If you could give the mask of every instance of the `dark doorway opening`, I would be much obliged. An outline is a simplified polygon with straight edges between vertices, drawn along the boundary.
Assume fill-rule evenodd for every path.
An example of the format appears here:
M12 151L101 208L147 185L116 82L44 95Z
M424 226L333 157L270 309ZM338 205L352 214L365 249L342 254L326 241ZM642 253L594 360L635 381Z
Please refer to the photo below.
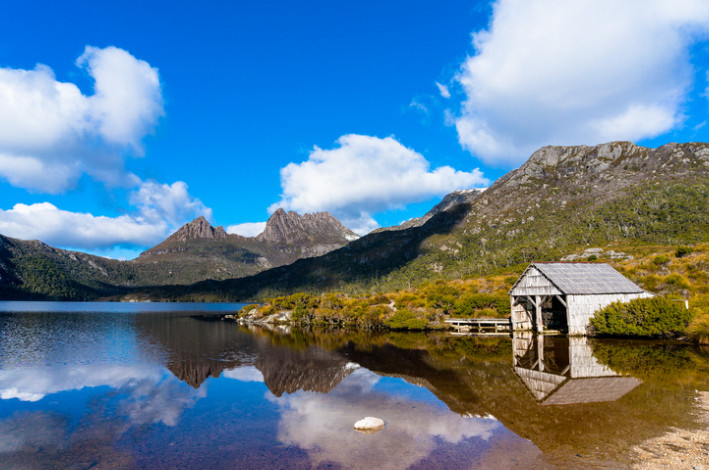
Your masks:
M542 320L545 329L549 329L563 331L568 331L567 314L567 309L556 296L553 296L546 300L542 306Z

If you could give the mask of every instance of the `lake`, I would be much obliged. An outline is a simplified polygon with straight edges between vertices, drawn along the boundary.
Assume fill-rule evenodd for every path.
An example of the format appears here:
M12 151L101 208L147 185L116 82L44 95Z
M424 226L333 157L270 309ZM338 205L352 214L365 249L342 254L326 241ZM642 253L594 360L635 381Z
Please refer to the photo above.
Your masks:
M692 431L706 427L702 398L709 387L709 353L696 347L665 342L587 340L583 338L516 336L474 337L441 332L425 333L301 330L286 328L247 328L219 318L240 304L145 304L0 302L0 468L378 468L382 469L455 468L625 468L636 456L630 449L678 428ZM353 430L353 423L367 416L380 417L387 425L371 435Z

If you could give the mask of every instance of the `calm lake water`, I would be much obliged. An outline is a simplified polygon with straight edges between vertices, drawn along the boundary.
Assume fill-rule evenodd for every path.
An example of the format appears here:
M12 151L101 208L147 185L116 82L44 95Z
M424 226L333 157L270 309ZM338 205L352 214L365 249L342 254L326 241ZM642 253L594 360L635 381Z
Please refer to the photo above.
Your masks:
M659 342L593 341L555 337L465 337L442 333L377 333L246 328L218 319L222 312L240 308L235 304L60 304L0 303L0 378L0 468L382 468L621 468L629 464L631 447L676 428L699 429L697 396L709 388L709 354L694 347ZM373 435L356 432L352 424L367 415L385 419L386 427Z

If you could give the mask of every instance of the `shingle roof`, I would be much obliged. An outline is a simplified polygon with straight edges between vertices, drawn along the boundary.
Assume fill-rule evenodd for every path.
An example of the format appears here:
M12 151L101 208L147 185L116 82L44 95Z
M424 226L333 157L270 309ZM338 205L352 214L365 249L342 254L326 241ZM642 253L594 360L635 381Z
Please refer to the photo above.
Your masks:
M643 382L633 377L594 377L596 378L573 379L568 381L543 400L541 405L559 405L615 401L628 393Z
M641 293L645 291L607 264L603 263L533 263L533 265L560 290L565 294L606 294L629 293Z

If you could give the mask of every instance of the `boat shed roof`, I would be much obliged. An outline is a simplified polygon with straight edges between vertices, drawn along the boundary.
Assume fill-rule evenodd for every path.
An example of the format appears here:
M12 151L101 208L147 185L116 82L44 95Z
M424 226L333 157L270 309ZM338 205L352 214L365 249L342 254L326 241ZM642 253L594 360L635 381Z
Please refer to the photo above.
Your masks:
M593 263L553 262L549 263L535 262L530 265L509 292L514 295L525 295L520 290L523 286L518 286L527 273L535 269L564 294L600 294L643 293L642 289L606 263Z

